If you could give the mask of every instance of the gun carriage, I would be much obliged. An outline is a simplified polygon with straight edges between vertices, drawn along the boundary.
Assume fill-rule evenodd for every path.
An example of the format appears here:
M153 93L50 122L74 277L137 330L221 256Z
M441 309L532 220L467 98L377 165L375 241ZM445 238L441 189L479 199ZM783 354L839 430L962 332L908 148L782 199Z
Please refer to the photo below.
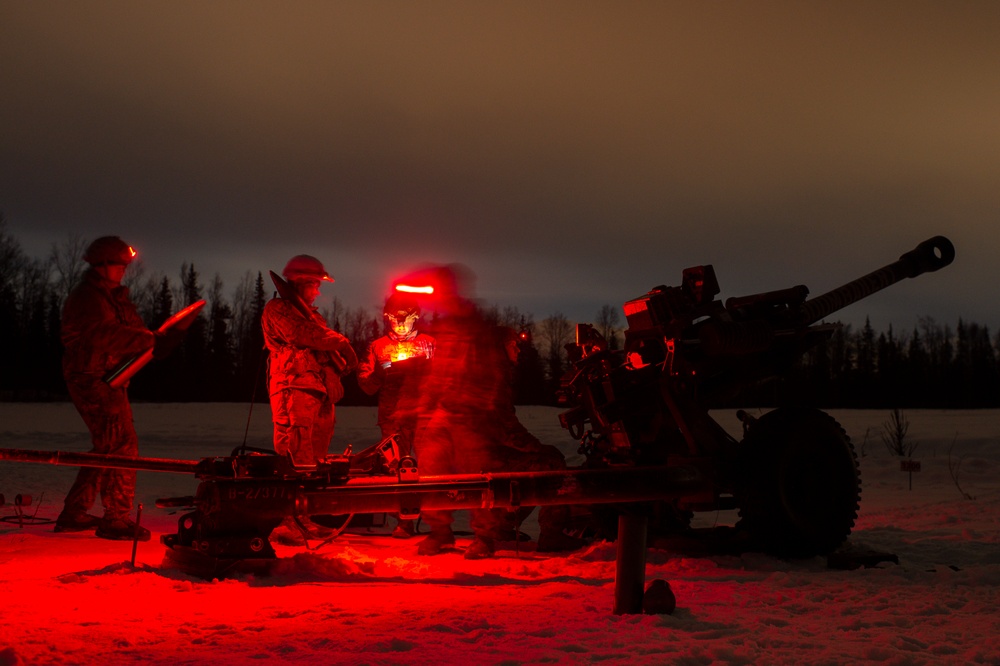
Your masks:
M578 326L577 342L569 348L575 361L562 386L563 400L573 408L561 415L562 425L581 441L589 466L612 468L617 466L680 465L696 468L704 482L699 490L660 507L668 522L684 522L694 510L739 509L741 534L753 546L781 556L810 556L829 553L844 541L853 527L859 506L861 485L855 448L839 423L817 408L782 406L758 418L739 410L744 435L738 442L709 415L709 406L736 395L740 390L759 381L784 375L805 352L829 338L840 324L821 323L825 317L899 281L943 268L954 260L954 247L946 237L928 239L890 264L810 300L805 285L721 301L714 299L720 291L712 265L687 268L680 287L657 287L623 306L628 324L623 350L612 352L590 326Z

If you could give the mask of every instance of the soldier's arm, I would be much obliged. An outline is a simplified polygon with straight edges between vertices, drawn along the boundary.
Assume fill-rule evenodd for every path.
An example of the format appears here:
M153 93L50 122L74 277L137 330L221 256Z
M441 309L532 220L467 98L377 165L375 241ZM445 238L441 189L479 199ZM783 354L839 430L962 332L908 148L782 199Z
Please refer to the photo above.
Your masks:
M343 359L345 367L342 374L350 371L357 367L358 360L355 352L346 337L328 327L317 318L307 318L291 304L281 300L270 302L265 310L265 335L282 344L319 351L336 352Z
M63 324L70 332L95 350L100 350L120 361L153 348L154 334L145 325L137 315L126 324L118 323L113 307L103 298L90 298L84 295L76 298L67 299L63 313Z
M381 387L383 378L383 374L378 363L374 343L370 344L363 360L359 362L357 377L358 383L362 390L369 395L374 395Z

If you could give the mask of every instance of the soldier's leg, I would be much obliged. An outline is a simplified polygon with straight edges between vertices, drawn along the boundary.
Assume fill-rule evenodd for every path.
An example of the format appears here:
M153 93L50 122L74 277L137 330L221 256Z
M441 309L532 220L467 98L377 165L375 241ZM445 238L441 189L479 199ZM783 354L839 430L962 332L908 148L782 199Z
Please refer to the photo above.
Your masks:
M459 423L457 439L461 444L459 472L483 472L506 471L508 449L502 446L496 432L485 426L481 419L467 419ZM514 514L506 509L477 509L471 511L470 526L475 536L465 553L466 559L479 559L492 556L495 549L495 540L510 536L507 532L513 533Z
M98 468L90 468L82 467L76 477L73 484L67 494L64 503L63 514L67 516L73 516L87 513L93 505L97 497L99 482L102 470Z
M95 453L137 456L138 451L137 440L135 435L131 411L124 389L113 389L100 381L87 379L67 382L71 397L91 435L92 447L91 451ZM82 468L66 497L63 515L70 518L82 516L92 507L99 492L103 495L109 473L117 470L106 470L98 468ZM135 471L125 477L125 486L116 485L108 492L128 495L128 501L123 513L127 513L130 508L134 491ZM112 510L117 513L118 507L113 505Z
M445 474L453 471L453 455L451 434L447 427L440 427L433 423L421 428L415 437L415 443L420 455L420 466L421 474ZM418 553L422 555L432 555L440 552L446 546L454 544L455 540L452 528L454 518L452 510L432 510L421 512L421 518L430 528L430 534L418 544Z
M421 449L420 470L422 474L435 475L449 473L451 469L449 460L450 440L446 431L442 429L433 433L428 433L428 437L421 439L424 443ZM454 537L452 533L452 526L454 519L453 510L430 510L421 512L421 518L430 528L432 537L447 545L454 542Z
M289 456L296 467L314 467L316 462L312 431L315 413L319 406L319 401L314 393L291 389L285 389L271 396L274 427L274 449L280 455Z
M413 433L412 428L407 430L401 421L394 418L382 416L379 422L381 433L383 440L390 436L395 436L399 457L410 456L412 451L412 444ZM416 534L416 528L415 521L411 519L400 519L398 513L393 513L392 516L396 518L397 524L392 533L393 538L410 538Z
M515 444L502 448L505 468L509 471L552 471L566 468L565 459L561 451L557 447L542 444L536 440L532 444L528 437L521 437ZM564 505L540 507L538 517L539 529L538 550L544 552L574 550L584 545L582 541L566 534L565 530L570 526L571 508Z
M60 518L66 518L65 525L69 527L69 520L83 515L92 507L97 496L99 479L101 472L101 468L89 468L81 467L65 499L65 505ZM86 425L91 436L92 447L90 452L95 453L99 452L99 437L100 429L92 426L92 419L88 418L89 413L100 407L100 399L89 396L92 391L90 382L70 381L66 382L70 396L78 412Z
M328 455L335 427L335 405L325 397L319 399L314 422L312 428L313 454L315 460L322 460Z
M138 457L138 440L134 427L133 414L124 389L118 389L112 399L114 406L107 414L104 424L105 432L104 452L114 455ZM136 485L136 470L107 469L100 477L100 489L105 519L114 520L126 517L132 510Z

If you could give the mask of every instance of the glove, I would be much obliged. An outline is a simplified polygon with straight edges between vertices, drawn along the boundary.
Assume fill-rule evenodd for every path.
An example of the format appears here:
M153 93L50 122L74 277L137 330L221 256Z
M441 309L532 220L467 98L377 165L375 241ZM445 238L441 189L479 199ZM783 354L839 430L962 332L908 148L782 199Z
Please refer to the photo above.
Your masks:
M352 346L345 341L344 344L340 345L338 351L345 364L345 370L340 374L344 375L348 374L356 369L359 363L358 358Z
M175 328L171 328L164 331L158 331L154 332L153 358L158 360L167 357L183 341L186 331Z

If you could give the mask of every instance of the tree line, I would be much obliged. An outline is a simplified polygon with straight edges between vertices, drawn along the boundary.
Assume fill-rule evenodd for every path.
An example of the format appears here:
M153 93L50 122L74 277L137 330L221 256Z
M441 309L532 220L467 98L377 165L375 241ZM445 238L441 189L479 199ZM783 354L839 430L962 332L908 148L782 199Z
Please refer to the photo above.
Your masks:
M987 327L960 319L955 329L924 317L911 333L876 332L868 322L858 331L844 324L826 342L804 355L784 378L747 389L733 403L742 406L766 406L794 401L830 408L975 408L1000 406L999 335L992 338ZM147 272L140 260L131 265L124 281L143 319L153 330L183 306L204 298L208 304L189 330L182 345L168 359L153 362L133 378L129 393L135 401L266 401L266 357L260 324L261 312L274 291L261 274L248 271L228 293L218 273L206 281L193 264L183 263L175 278ZM0 356L0 400L59 400L67 398L61 373L60 312L65 298L88 268L81 258L88 242L76 235L54 245L46 258L27 257L0 214L0 344L7 353ZM490 306L482 311L488 320L526 333L515 377L515 394L519 404L557 405L558 387L567 368L566 345L574 340L575 324L558 312L539 321L515 307ZM348 307L337 298L321 313L332 328L348 337L360 357L384 329L380 308ZM595 315L593 326L617 349L622 339L620 308L606 304ZM343 404L375 404L376 398L365 395L351 377L346 380Z

